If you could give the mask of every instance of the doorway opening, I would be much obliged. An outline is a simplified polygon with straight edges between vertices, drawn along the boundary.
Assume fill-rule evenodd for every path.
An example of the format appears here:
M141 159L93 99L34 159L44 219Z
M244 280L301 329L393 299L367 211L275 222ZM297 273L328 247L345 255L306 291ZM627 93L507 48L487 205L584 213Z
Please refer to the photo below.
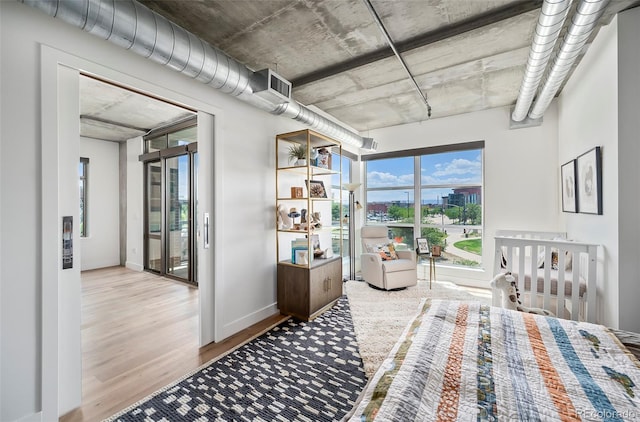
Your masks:
M108 225L99 216L89 215L88 238L81 238L76 229L73 242L80 245L79 262L88 258L92 249L99 257L106 244L92 228L111 227L111 235L120 231L120 240L108 249L116 251L115 265L123 265L135 271L144 270L143 251L144 165L137 159L143 151L141 138L150 128L161 127L178 120L176 115L197 115L199 178L200 182L198 203L201 239L209 239L209 228L213 233L216 221L209 227L206 216L213 215L215 116L222 111L212 104L167 88L165 83L149 82L145 76L132 76L42 44L40 66L42 83L41 100L43 108L57 111L43 116L41 146L46 165L42 165L42 246L41 250L42 280L41 398L43 419L53 421L82 403L83 351L81 333L83 322L81 306L81 264L65 270L58 264L63 235L60 226L62 217L69 216L79 219L78 161L81 155L80 142L85 138L117 144L117 157L106 166L120 172L108 180L118 179L120 186L109 201L124 207L114 221ZM198 295L198 314L195 327L198 334L198 347L206 345L216 340L216 270L212 246L198 241L198 289L190 289ZM105 197L104 190L99 186L88 192L88 200ZM91 161L92 170L88 177L100 181L106 179L96 171L97 158ZM145 121L132 123L129 119L139 119L142 113ZM108 137L128 131L133 134ZM154 117L166 120L162 122L151 121ZM118 92L113 92L114 88L123 88Z
M197 141L197 118L191 118L183 122L151 133L144 137L145 153L139 157L144 164L145 189L144 194L144 270L192 284L197 285L197 182L198 164Z

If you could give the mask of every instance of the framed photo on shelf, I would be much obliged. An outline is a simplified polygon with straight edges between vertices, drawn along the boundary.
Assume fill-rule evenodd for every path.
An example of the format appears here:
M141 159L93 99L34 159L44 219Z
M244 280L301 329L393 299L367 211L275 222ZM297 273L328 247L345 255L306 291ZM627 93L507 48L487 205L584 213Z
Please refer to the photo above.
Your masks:
M322 168L330 169L331 167L331 152L326 148L320 148L318 151L318 155L316 163L316 166Z
M295 250L295 259L294 263L300 265L305 265L309 264L309 251L306 249L297 249L299 250Z
M577 211L576 179L576 160L574 159L566 163L561 166L562 200L562 211L565 212L576 213Z
M601 215L603 206L602 201L602 173L601 150L599 146L594 148L577 157L576 161L577 199L577 210L581 213L594 214Z
M417 243L417 248L416 253L420 255L423 254L428 254L431 252L430 251L427 238L418 238L416 239Z
M317 250L321 249L320 244L320 239L318 234L313 234L311 235L310 236L310 241L312 250Z
M301 187L291 187L291 198L303 198L304 194L303 193L303 188Z
M309 193L309 197L314 198L327 198L327 193L325 189L324 185L322 181L314 180L308 180L307 183Z

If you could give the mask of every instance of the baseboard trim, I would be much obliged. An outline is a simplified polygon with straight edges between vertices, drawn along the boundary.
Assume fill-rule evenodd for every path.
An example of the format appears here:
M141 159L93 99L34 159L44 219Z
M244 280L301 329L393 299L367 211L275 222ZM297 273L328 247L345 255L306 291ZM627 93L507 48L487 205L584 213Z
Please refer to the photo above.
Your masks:
M277 307L277 303L273 303L262 308L248 315L226 324L222 328L222 335L220 341L229 337L234 334L279 312Z
M25 416L17 420L17 422L41 422L43 417L42 412L38 412L33 414Z
M130 262L126 262L125 267L134 271L141 272L145 269L144 268L142 265L135 263Z

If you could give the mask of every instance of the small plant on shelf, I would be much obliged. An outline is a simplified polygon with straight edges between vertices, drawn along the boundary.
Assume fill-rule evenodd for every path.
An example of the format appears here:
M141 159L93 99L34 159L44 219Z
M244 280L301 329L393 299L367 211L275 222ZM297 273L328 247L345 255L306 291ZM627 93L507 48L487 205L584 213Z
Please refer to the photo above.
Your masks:
M306 145L300 144L294 144L289 147L289 154L288 154L290 162L295 162L296 165L305 165L306 151L307 153Z

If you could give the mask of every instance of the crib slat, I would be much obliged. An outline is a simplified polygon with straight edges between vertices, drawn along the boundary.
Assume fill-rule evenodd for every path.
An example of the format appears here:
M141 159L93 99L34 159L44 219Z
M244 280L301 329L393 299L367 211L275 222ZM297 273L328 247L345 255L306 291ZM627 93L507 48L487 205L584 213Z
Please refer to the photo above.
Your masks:
M552 257L552 248L547 245L543 247L545 250L544 257L545 255L544 262L544 268L543 275L544 273L543 291L545 296L551 292L551 279ZM548 304L545 301L544 306L545 309L549 309ZM537 278L537 272L536 274L536 280Z
M589 259L588 268L587 291L587 306L585 311L586 315L585 316L587 321L594 323L596 322L596 295L597 291L596 280L597 274L596 270L597 262L597 246L588 246L588 253Z
M533 276L531 278L531 291L529 295L529 307L538 307L537 302L537 277ZM537 256L540 251L538 246L531 245L531 253L530 266L530 274L537 274Z
M580 274L580 259L576 259L578 260L574 260L574 265L572 273L573 275L572 285L571 306L571 319L578 321L579 319L579 309L580 301L579 296L580 284L579 280Z
M507 270L502 268L502 258L504 255L504 250L500 243L501 242L496 241L495 255L494 260L494 275L497 275L498 273ZM500 306L500 300L498 292L496 290L492 290L492 306L496 307Z
M556 316L561 318L565 318L564 312L565 308L565 263L564 252L561 257L559 251L558 270L558 274L556 298L557 299L556 308Z
M557 248L558 258L557 268L558 273L556 283L556 295L557 297L560 293L561 290L564 297L564 281L560 281L560 278L564 279L565 263L565 253L561 248ZM549 275L549 286L548 295L545 287L544 305L544 309L552 309L551 302L551 280ZM556 315L564 315L562 314L556 313ZM552 249L551 246L547 248ZM546 275L545 277L545 283L546 281ZM562 308L564 310L564 304Z
M517 249L518 253L518 269L525 269L525 250L524 246L518 246L513 249ZM521 300L524 305L524 295L526 291L525 288L525 274L518 274L518 288L521 295ZM524 271L519 271L522 272Z

